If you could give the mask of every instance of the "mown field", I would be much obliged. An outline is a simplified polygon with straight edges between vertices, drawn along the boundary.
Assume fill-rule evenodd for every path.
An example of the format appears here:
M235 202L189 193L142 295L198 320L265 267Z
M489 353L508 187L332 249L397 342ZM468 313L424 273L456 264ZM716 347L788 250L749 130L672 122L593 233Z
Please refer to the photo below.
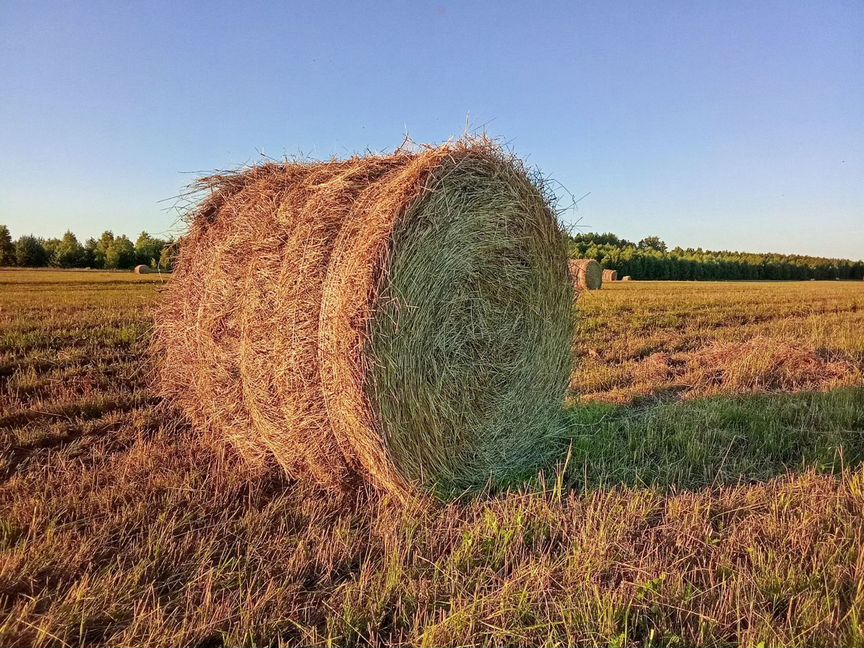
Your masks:
M153 306L162 278L118 273L0 271L0 645L426 645L864 645L864 282L742 283L619 283L582 297L573 389L561 421L561 460L521 490L402 510L363 491L349 510L305 485L291 482L275 470L252 472L220 440L198 434L153 395L146 349Z

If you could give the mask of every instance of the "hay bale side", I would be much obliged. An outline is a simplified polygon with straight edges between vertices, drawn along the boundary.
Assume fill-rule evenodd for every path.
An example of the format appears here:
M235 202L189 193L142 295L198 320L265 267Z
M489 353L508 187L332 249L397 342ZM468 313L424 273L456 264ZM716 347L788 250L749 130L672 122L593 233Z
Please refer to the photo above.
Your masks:
M133 272L136 274L146 274L150 273L150 269L148 265L139 264L134 267Z
M589 290L597 290L602 287L603 277L603 272L602 268L598 262L592 259L572 259L568 262L574 288L578 291Z
M616 270L607 269L603 269L602 275L602 279L603 283L609 282L613 282L617 281L617 274L618 274Z
M252 463L278 462L290 475L312 479L326 488L351 492L363 480L401 497L419 488L443 494L491 483L502 484L536 470L544 448L553 447L552 426L569 380L572 297L563 236L552 210L520 165L487 142L463 142L414 154L354 158L343 162L267 164L239 173L204 179L199 187L211 193L195 212L157 318L153 347L159 366L161 392L177 403L195 424L228 438Z

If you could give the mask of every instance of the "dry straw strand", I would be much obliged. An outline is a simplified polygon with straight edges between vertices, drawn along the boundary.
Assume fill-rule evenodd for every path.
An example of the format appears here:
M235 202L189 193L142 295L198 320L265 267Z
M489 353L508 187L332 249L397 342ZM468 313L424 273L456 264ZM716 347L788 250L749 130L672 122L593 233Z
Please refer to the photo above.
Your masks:
M569 376L572 327L572 294L563 235L548 197L517 161L486 140L471 140L423 150L321 163L268 163L239 172L204 178L197 187L209 193L193 213L174 274L158 312L153 348L159 367L161 392L178 404L195 425L226 437L255 465L275 461L294 477L307 477L328 489L350 491L363 481L403 498L419 489L446 495L491 484L504 485L535 471L555 448L555 424Z

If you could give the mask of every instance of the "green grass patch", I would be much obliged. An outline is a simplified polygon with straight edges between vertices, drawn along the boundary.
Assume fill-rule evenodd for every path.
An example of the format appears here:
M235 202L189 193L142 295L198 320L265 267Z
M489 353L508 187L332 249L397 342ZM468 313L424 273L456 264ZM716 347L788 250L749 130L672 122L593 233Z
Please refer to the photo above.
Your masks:
M575 488L599 488L617 485L693 488L766 480L776 475L812 467L822 471L837 472L844 466L854 467L864 460L864 388L843 388L831 392L720 397L700 400L671 402L644 408L597 404L571 407L566 413L566 440L572 447L566 483Z

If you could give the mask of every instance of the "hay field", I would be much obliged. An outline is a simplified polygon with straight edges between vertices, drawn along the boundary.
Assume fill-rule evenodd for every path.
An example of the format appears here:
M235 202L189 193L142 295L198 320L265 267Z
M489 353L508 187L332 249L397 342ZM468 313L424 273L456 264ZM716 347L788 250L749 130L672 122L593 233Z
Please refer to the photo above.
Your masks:
M499 645L863 645L864 635L864 284L837 282L775 283L616 283L582 297L572 401L562 416L561 463L518 492L426 509L398 509L359 495L349 512L307 485L292 484L278 471L251 473L221 441L197 435L153 397L146 351L159 275L0 270L0 645L255 645L342 644Z

